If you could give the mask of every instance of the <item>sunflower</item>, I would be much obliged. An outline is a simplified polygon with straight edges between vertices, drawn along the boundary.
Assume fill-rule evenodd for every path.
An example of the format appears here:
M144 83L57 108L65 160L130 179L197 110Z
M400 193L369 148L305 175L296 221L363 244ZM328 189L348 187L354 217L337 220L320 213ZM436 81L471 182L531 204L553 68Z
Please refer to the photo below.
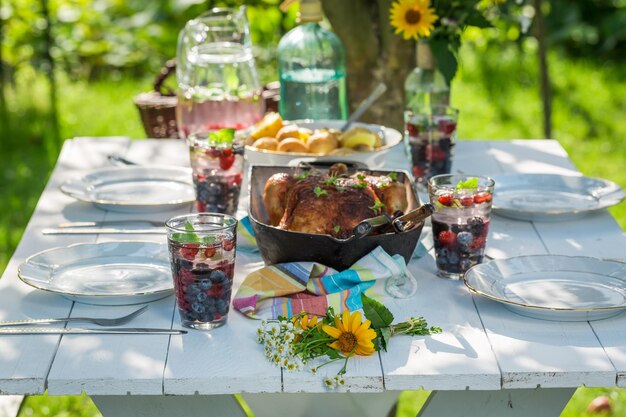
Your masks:
M372 355L375 351L373 341L376 337L376 332L370 328L371 321L367 320L362 323L362 316L360 312L355 312L351 314L347 309L341 317L337 316L335 318L334 326L326 325L322 325L322 330L327 334L336 340L329 344L328 346L334 349L339 350L346 356L352 356L355 354L365 356Z
M390 22L392 26L396 28L395 33L402 34L404 39L414 38L416 40L421 37L428 37L434 28L434 23L438 18L434 9L429 7L429 0L399 0L392 5L390 12Z

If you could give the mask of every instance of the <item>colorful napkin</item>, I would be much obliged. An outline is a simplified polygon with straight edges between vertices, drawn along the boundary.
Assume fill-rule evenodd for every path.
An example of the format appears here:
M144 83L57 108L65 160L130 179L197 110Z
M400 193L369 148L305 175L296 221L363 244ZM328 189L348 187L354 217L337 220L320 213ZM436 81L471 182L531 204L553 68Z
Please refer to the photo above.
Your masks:
M245 216L245 217L239 220L237 226L237 249L242 250L248 252L258 252L258 248L250 220L249 216Z
M373 298L379 298L385 295L397 297L408 297L416 291L416 281L407 268L403 257L399 255L390 256L380 246L353 264L349 269L339 272L326 266L312 262L293 262L267 266L251 273L246 277L233 299L233 307L250 318L277 318L278 316L291 317L303 311L324 315L327 307L333 307L337 313L349 308L350 311L362 308L360 293L364 293Z

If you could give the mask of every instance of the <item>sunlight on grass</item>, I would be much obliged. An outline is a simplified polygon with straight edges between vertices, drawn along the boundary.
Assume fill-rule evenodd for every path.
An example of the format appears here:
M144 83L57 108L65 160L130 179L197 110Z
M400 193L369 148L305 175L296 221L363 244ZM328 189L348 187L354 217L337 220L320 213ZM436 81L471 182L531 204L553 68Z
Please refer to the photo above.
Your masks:
M78 396L52 396L44 395L27 397L21 407L18 417L46 417L50 416L59 417L95 417L102 416L92 401L86 394Z

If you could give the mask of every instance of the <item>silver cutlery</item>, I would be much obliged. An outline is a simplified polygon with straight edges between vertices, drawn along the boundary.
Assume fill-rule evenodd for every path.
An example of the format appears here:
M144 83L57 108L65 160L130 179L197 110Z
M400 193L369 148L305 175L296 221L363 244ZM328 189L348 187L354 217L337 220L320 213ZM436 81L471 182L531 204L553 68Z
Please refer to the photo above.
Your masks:
M62 227L60 228L46 228L42 229L42 234L46 235L65 234L165 234L166 232L165 228L157 228L153 227L147 228L128 228L130 229L109 227L104 228L92 227Z
M78 321L92 323L101 326L116 326L124 324L146 311L148 307L147 304L141 308L121 317L115 318L99 318L79 317L57 318L31 319L0 322L0 327L6 327L24 325L57 323L70 322L74 322Z
M112 164L115 165L123 165L121 166L128 165L138 165L138 163L129 160L125 158L118 154L111 154L107 156L108 161Z
M167 335L186 334L187 330L147 328L86 328L42 328L20 327L7 327L5 328L0 328L0 335L21 335L44 334L140 334Z
M129 219L127 220L115 220L93 221L62 222L57 225L57 228L64 228L87 227L106 227L118 225L136 225L145 224L149 225L153 227L164 227L164 221L157 221L138 219Z

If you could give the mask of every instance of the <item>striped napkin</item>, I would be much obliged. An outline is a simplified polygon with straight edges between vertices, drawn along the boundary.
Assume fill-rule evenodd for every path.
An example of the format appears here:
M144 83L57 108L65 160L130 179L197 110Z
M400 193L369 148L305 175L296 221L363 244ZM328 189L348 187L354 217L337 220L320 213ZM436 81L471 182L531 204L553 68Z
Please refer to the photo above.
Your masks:
M248 252L258 252L258 248L250 220L248 215L238 221L237 228L237 249L242 250Z
M303 311L316 314L325 314L327 307L333 307L336 313L346 309L353 310L362 308L360 293L365 293L370 297L379 299L383 296L408 297L415 293L416 281L407 268L403 257L399 255L390 256L379 246L371 252L353 264L349 269L339 272L326 266L312 262L293 262L267 266L251 273L246 278L233 298L233 307L248 317L271 319L279 316L292 317Z

